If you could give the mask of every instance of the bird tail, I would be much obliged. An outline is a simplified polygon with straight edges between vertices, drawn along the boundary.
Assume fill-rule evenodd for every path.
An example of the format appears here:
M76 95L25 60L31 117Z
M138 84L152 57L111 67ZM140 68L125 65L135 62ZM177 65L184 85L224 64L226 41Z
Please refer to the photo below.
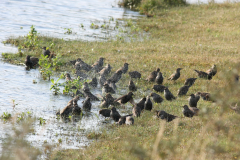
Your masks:
M198 70L194 70L195 72L200 73Z

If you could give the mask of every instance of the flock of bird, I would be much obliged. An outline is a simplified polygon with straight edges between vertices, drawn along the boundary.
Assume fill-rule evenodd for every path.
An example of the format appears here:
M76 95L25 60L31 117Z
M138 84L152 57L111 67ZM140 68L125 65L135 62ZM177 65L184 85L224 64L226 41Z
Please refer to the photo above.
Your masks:
M84 82L82 87L82 91L74 85L71 89L76 89L75 97L68 102L67 106L58 112L57 111L57 115L61 115L61 117L68 117L70 114L75 115L79 115L82 113L82 109L86 111L90 111L92 106L92 101L100 101L101 98L103 100L99 107L103 108L99 112L102 116L111 118L120 125L123 124L127 124L129 125L134 124L134 117L140 117L142 112L145 110L148 111L152 111L154 103L162 103L165 97L166 101L172 101L176 99L176 98L166 86L162 85L164 78L158 67L155 71L150 73L146 80L149 82L153 82L157 84L154 84L152 89L157 92L163 92L164 94L164 98L159 95L153 91L149 96L143 98L136 104L133 98L133 92L137 91L137 88L133 81L136 78L140 79L142 74L137 71L128 72L128 68L129 64L125 62L123 66L116 71L110 76L108 76L111 72L112 67L109 63L103 68L105 58L100 57L99 60L92 65L87 64L83 60L79 58L70 62L76 70L76 76L80 77L80 81L85 80L90 78L88 72L93 72L95 76L90 83ZM204 100L211 100L210 94L203 92L198 92L195 94L191 94L188 100L188 105L183 105L183 115L190 118L198 114L199 110L197 106L200 97ZM127 73L127 71L129 75L130 79L128 86L129 93L118 98L115 98L111 95L116 93L117 85L116 85L121 79L123 75ZM206 72L202 71L194 70L197 74L199 78L210 80L216 75L217 71L216 65L214 65ZM195 82L197 78L188 78L185 82L183 87L178 90L177 96L181 96L186 95L189 89ZM122 116L120 114L117 110L116 106L122 106L124 109L124 104L129 103L133 104L132 113L128 115ZM169 122L177 118L177 116L170 114L165 111L161 110L157 110L156 113L158 118L160 118ZM32 57L28 55L26 58L25 63L28 68L32 68L38 64L38 58ZM174 73L167 79L173 81L178 80L180 76L180 72L182 68L177 68L175 73ZM102 88L103 96L99 95L94 95L89 89L98 87L98 83ZM49 55L47 56L51 57L51 52L44 47L42 47L44 56ZM81 96L86 98L82 103L82 108L79 107L77 103ZM69 73L65 73L65 78L66 82L73 81ZM97 80L96 75L99 75L98 79Z

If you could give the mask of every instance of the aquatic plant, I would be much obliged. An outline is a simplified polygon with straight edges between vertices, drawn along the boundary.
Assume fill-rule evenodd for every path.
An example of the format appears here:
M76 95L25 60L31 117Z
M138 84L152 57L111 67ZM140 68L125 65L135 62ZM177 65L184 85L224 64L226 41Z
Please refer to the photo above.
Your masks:
M2 116L1 114L1 119L3 119L5 121L9 120L12 116L11 115L11 114L7 112L3 112Z
M34 49L39 46L38 34L34 26L32 24L31 29L27 35L28 36L24 36L25 38L25 39L23 47L26 48L30 49Z
M42 74L44 80L48 78L50 81L50 78L53 74L50 68L51 67L51 63L49 61L48 55L44 56L45 55L41 54L41 58L39 60L40 69L40 73Z
M71 28L65 28L63 29L67 31L63 34L72 34L73 33Z

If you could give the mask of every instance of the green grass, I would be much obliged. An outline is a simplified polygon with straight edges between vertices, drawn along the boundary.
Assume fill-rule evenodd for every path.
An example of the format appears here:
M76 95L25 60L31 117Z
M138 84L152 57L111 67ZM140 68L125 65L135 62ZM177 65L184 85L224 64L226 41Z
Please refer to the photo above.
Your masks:
M217 65L218 71L217 75L210 81L199 79L196 82L189 90L188 95L200 91L215 93L217 98L217 102L213 103L200 100L198 104L200 111L200 115L192 118L183 118L181 106L188 103L188 96L178 97L176 101L169 102L165 100L162 104L154 104L154 110L160 109L180 117L169 124L156 118L154 112L145 111L140 118L135 118L135 124L132 126L122 126L112 125L102 130L102 133L89 133L89 137L94 139L90 146L84 149L78 150L66 150L56 151L51 155L50 159L240 159L240 132L239 125L240 115L229 109L230 104L238 102L239 96L239 85L232 80L232 73L239 73L239 66L235 66L240 60L240 29L240 18L240 3L224 3L222 4L194 5L158 10L154 10L154 18L141 18L136 21L137 25L143 30L148 31L149 35L148 39L141 41L124 42L119 40L115 41L99 42L67 41L61 40L56 38L44 37L39 36L39 46L47 46L52 43L56 44L51 49L57 54L62 54L60 71L67 71L73 73L73 69L69 61L77 58L81 58L87 63L92 64L101 56L106 58L105 63L111 64L114 71L123 65L124 61L129 63L129 71L137 70L141 72L143 78L139 80L137 85L143 92L135 92L136 98L140 98L149 92L153 84L145 81L150 72L159 67L165 78L163 84L169 87L170 91L175 95L186 79L190 77L197 77L193 69L205 71L210 68L213 64ZM25 51L22 58L18 55L6 54L3 57L8 61L12 63L23 63L27 54L39 57L41 53L41 49L37 48L34 50ZM175 83L168 81L167 78L179 67L183 68L180 79ZM117 84L125 89L129 80L129 76L124 74L123 79ZM16 39L9 39L7 42L18 45L24 42L20 37Z

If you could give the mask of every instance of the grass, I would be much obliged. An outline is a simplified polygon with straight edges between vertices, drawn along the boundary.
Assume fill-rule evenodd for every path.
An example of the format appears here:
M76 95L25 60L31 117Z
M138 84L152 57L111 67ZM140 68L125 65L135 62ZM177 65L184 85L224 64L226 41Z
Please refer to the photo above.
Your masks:
M172 114L177 115L179 118L169 123L157 119L153 112L145 111L140 118L135 118L135 124L132 126L121 126L113 125L103 129L102 133L89 133L89 137L94 139L90 146L84 149L76 150L61 150L55 151L49 159L240 159L240 134L239 123L240 115L229 109L229 105L236 102L236 98L239 99L239 86L231 78L234 72L239 73L239 66L235 66L240 60L240 33L239 29L240 23L239 15L240 3L224 3L222 4L194 5L158 10L154 10L154 17L150 18L139 18L136 23L142 30L146 30L149 34L149 38L143 41L133 41L127 42L120 40L114 41L98 42L66 41L54 38L38 36L39 40L39 46L47 46L48 44L55 43L51 49L57 54L61 54L62 65L59 71L70 71L74 72L69 61L77 58L81 58L87 63L92 64L101 56L106 58L105 63L111 64L114 71L123 65L124 61L129 63L129 71L137 70L141 72L143 78L137 81L137 86L142 90L135 93L135 98L139 98L150 93L153 83L149 83L144 80L149 74L152 71L159 67L165 78L163 84L169 87L170 91L175 95L186 79L190 77L197 77L193 70L194 69L205 71L210 68L213 64L217 65L218 71L217 75L210 81L199 79L196 82L189 90L188 95L201 91L215 93L217 99L216 103L200 100L198 104L200 111L200 115L192 118L183 118L181 106L188 103L188 96L178 97L176 101L169 102L165 100L162 104L154 104L154 110L160 109ZM23 56L8 54L2 56L11 63L23 63L27 54L39 57L41 53L41 49L37 48L34 50L25 51ZM183 68L180 79L175 83L168 81L167 78L179 67ZM129 75L124 75L122 80L117 84L125 89L129 80ZM17 45L23 43L23 39L20 38L8 39L8 42Z

